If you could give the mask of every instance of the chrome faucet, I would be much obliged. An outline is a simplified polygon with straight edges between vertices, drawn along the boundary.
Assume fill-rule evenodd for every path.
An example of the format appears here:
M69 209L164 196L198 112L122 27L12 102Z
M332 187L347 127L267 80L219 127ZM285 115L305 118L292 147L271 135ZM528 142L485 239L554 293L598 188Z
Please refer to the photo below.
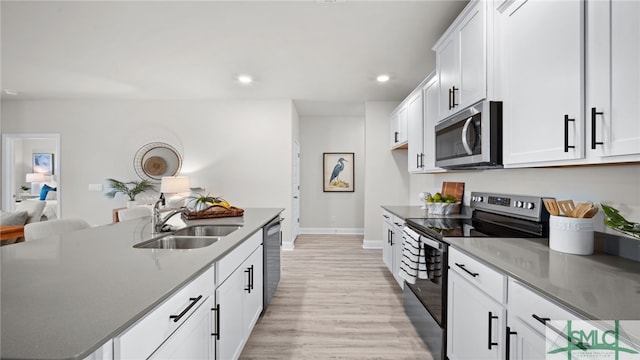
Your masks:
M156 201L153 207L152 217L151 221L152 235L154 235L162 232L162 229L167 222L174 216L177 214L183 213L189 210L188 208L182 208L174 210L162 219L161 216L160 204L162 204L165 199L160 199Z

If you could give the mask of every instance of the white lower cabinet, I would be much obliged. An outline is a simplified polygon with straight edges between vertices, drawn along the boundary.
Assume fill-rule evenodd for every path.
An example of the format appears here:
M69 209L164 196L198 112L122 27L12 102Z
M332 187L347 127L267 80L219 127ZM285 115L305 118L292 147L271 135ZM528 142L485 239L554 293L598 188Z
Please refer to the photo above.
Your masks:
M212 321L211 310L215 302L213 298L209 297L206 301L199 306L185 323L166 341L153 353L149 359L158 360L173 360L177 359L186 360L191 360L214 359L214 350L212 347Z
M504 332L506 317L505 306L502 302L506 277L459 252L455 249L451 249L450 256L450 268L448 280L447 325L447 355L450 360L463 359L501 359L504 354L505 341ZM489 289L490 293L484 292Z
M401 288L404 288L404 279L399 276L400 265L402 260L403 236L404 219L394 215L387 211L383 211L383 261Z
M508 334L507 339L509 352L506 357L510 359L544 359L546 352L546 331L554 331L554 336L567 337L560 332L564 331L557 327L549 327L549 321L556 320L578 320L582 318L543 296L538 294L514 279L509 279L508 288L508 299L509 297L507 328Z
M122 359L146 359L151 358L158 359L169 358L194 359L214 359L214 345L211 328L213 318L211 310L215 288L216 268L212 267L180 290L118 336L113 341L113 358L117 360Z
M447 355L450 360L463 359L497 359L542 360L546 358L547 352L545 331L553 331L553 337L568 338L567 334L563 334L564 327L551 325L551 320L581 320L582 318L546 297L541 295L518 281L451 247L449 257L447 316Z
M238 359L263 308L263 248L261 242L263 232L259 232L229 255L219 265L219 269L223 274L224 269L234 268L230 275L225 278L216 290L217 308L218 315L216 333L216 341L217 359L225 360ZM224 273L221 277L225 277Z

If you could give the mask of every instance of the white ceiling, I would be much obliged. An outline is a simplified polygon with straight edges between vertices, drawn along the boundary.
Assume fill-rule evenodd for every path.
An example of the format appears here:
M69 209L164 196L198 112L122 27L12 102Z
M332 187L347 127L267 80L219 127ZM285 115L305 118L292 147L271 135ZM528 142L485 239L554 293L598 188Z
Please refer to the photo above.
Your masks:
M1 7L1 89L17 90L18 95L1 94L3 98L46 99L294 99L300 116L330 114L341 111L358 112L364 101L401 100L436 66L431 47L467 2L462 0L422 1L340 1L331 4L318 1L137 1L42 1L3 1ZM255 80L251 85L241 85L235 80L238 74L250 74ZM383 85L375 81L376 75L387 73L392 79Z

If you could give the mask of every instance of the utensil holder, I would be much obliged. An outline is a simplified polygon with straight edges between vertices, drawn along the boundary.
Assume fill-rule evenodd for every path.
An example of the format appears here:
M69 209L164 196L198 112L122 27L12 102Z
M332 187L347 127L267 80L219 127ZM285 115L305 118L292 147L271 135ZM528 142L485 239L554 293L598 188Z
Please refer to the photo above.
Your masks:
M589 255L593 253L594 243L594 231L592 218L575 218L551 215L549 221L549 247L553 250L569 254L584 255Z

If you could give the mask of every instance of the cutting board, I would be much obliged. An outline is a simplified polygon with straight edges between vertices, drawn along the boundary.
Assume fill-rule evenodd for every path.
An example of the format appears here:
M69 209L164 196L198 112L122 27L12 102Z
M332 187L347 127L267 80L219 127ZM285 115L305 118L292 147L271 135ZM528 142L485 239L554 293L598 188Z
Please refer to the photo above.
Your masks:
M463 198L464 194L464 190L465 182L443 182L442 187L441 193L444 197L444 195L451 195L455 197L457 201L462 203ZM457 206L457 208L453 210L453 213L458 214L460 213L460 206Z

